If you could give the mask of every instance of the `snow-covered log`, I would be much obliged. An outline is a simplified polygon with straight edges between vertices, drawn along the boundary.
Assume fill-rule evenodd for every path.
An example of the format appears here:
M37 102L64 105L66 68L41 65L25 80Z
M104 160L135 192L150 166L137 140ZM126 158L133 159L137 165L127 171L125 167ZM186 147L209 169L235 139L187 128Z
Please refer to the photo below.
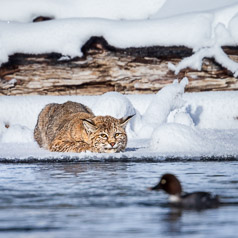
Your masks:
M201 66L201 70L192 69L188 67L184 69L180 70L178 74L172 69L184 59L193 55L192 49L185 47L158 47L127 48L123 49L114 47L108 44L104 38L100 37L93 37L82 47L83 57L71 58L54 53L33 55L27 54L15 54L9 57L8 62L1 65L0 70L0 95L28 95L32 94L49 95L95 95L104 93L108 91L115 91L127 94L144 93L152 93L157 91L177 78L181 79L186 76L190 82L185 91L234 90L238 90L238 80L231 72L214 60L213 56L210 58L204 58ZM238 47L223 47L223 50L234 62L238 62Z

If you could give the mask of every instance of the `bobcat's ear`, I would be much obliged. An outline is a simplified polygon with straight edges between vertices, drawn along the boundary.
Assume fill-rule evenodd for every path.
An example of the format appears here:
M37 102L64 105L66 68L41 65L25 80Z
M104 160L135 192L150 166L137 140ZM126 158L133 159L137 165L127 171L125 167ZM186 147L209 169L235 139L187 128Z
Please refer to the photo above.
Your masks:
M133 115L129 115L131 116L124 117L120 119L119 119L121 127L125 129L127 124L132 117L136 115L135 114Z
M87 132L95 132L96 130L96 126L92 120L88 119L83 119L83 124Z

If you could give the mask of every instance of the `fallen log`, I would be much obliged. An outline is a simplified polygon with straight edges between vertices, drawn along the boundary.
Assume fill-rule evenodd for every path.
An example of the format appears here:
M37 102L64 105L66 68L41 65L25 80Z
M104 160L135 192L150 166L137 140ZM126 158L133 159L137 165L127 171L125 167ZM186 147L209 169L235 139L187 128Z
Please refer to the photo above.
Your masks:
M149 47L120 49L109 45L102 37L93 37L82 47L83 57L71 58L56 53L35 55L17 53L9 57L9 61L1 65L0 70L0 95L98 95L110 91L115 91L127 94L152 93L156 92L167 84L171 83L175 79L188 78L189 84L185 89L190 92L199 91L238 90L238 81L233 74L210 58L204 58L201 71L188 68L181 70L177 76L168 67L169 62L176 65L184 58L192 55L192 49L184 47ZM238 62L238 47L223 47L224 52L233 60Z

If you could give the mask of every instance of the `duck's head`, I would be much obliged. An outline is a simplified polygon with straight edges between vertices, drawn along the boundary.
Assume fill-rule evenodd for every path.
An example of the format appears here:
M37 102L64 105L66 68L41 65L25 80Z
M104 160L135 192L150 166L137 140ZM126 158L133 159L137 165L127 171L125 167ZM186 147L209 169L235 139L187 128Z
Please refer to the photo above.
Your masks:
M180 195L182 192L182 187L180 183L180 182L175 175L171 174L164 174L161 178L158 184L153 187L150 188L150 190L163 190L167 193L171 195Z

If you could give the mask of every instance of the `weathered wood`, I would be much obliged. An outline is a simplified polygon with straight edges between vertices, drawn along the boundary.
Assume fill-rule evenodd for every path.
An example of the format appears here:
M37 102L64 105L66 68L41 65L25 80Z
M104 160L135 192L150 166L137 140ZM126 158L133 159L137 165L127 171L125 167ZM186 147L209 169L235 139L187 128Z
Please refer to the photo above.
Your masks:
M116 91L127 94L144 93L154 93L177 78L180 79L186 76L189 80L189 84L185 90L190 91L227 90L238 90L238 81L231 73L219 65L212 59L204 59L201 71L189 69L182 70L177 76L168 67L168 62L178 64L182 58L192 55L192 50L185 47L157 47L137 48L119 49L109 45L103 38L96 37L90 39L82 49L85 57L70 59L54 53L50 54L34 55L16 54L10 57L8 63L3 64L0 68L0 95L30 95L34 94L45 95L96 95L111 91ZM238 62L238 48L225 47L224 50L234 61Z

